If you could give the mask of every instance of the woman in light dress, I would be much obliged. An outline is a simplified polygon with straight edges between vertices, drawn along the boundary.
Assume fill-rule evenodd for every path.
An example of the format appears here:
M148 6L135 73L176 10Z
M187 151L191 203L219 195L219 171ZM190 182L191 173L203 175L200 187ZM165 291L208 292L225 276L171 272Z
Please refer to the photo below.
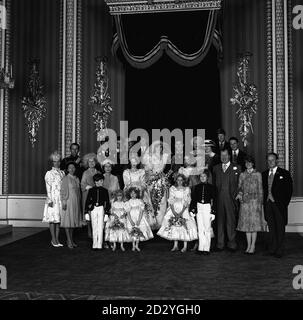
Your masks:
M263 213L263 195L262 178L261 173L256 171L255 166L255 162L253 158L247 155L245 162L246 170L240 174L239 181L238 194L236 198L240 201L240 208L239 219L238 223L237 230L246 233L247 243L247 248L245 252L247 254L255 254L255 245L257 237L257 232L261 231L265 231L266 224Z
M72 249L77 246L73 239L73 232L74 228L81 227L81 204L80 183L79 178L75 174L76 170L76 166L73 162L67 163L67 170L68 174L63 178L61 188L62 215L61 218L61 227L65 228L66 235L68 248Z
M110 199L112 199L116 191L120 189L118 178L118 177L112 174L113 164L110 160L105 160L102 164L102 169L104 172L104 180L103 187L107 189L108 190Z
M143 169L139 169L140 162L138 156L133 154L134 155L130 155L130 168L123 171L123 179L125 187L123 188L126 194L130 188L134 187L140 190L140 197L143 201L145 208L144 213L149 224L152 229L154 229L156 225L156 220L153 209L149 192L147 188L145 170Z
M59 238L60 225L62 210L62 205L60 195L61 186L62 180L65 175L64 171L60 170L60 162L61 158L58 152L56 151L50 155L50 159L52 162L52 169L46 172L45 176L45 180L47 195L46 202L44 208L43 218L43 222L49 223L49 226L52 240L51 241L51 245L55 247L60 247L64 246L60 243Z
M179 174L176 178L176 185L171 187L169 191L169 200L168 198L169 207L164 217L162 225L160 229L157 234L161 237L171 241L174 241L174 245L171 251L178 251L178 241L183 241L184 243L183 247L180 252L185 252L187 249L187 244L189 241L198 240L197 228L195 220L193 215L189 211L189 207L191 200L191 192L189 187L185 186L186 180L185 175ZM183 223L177 222L179 218L184 219Z
M120 243L120 247L122 251L125 251L124 244L126 242L130 242L131 240L127 229L126 222L127 214L125 208L125 203L123 200L124 195L122 190L118 190L114 195L113 201L111 205L111 213L108 221L106 225L105 236L105 240L112 243L112 250L115 251L116 249L116 242Z
M84 172L82 176L81 182L82 198L82 216L81 220L85 223L87 224L88 233L88 237L92 239L92 233L91 224L90 220L85 222L85 205L89 189L90 189L95 186L94 179L93 181L93 176L98 173L100 173L96 168L97 163L97 158L96 154L92 153L89 153L84 156L82 162L83 160L83 164L86 169Z
M153 238L153 234L149 224L144 213L145 207L144 202L140 198L140 190L134 187L128 188L128 196L129 200L125 204L125 209L127 213L127 223L126 221L128 231L130 236L132 240L132 251L141 251L139 247L140 241L146 241ZM135 235L131 233L137 228L141 233Z
M164 170L168 162L169 158L171 154L170 149L168 145L160 141L155 141L149 148L145 154L143 158L143 162L144 168L146 172L146 179L153 209L156 220L156 228L159 229L162 223L167 207L167 196L168 188L169 184L168 177L171 172L168 172L168 176L164 174Z

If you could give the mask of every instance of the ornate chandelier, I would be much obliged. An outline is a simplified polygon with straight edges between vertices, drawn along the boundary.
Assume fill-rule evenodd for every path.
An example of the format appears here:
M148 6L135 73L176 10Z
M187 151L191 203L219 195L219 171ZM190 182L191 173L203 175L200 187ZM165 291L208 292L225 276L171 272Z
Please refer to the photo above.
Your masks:
M112 15L144 13L166 12L179 11L207 10L217 10L221 8L221 4L222 0L212 0L214 1L206 0L105 0L105 1L109 7L110 13Z

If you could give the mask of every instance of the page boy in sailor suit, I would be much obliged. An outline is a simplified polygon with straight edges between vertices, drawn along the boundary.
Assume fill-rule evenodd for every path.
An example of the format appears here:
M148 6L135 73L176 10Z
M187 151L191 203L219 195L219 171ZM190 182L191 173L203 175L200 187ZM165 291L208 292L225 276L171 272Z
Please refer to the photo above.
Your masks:
M102 186L104 181L104 177L102 173L97 173L92 177L95 183L95 187L91 188L88 193L87 199L85 205L85 212L90 213L90 217L92 225L93 244L92 249L102 249L103 241L103 234L105 218L105 214L109 214L111 205L110 204L109 195L107 190Z
M207 182L210 174L209 170L205 169L200 176L201 183L196 185L192 193L192 200L190 206L190 211L196 214L197 225L198 229L198 235L199 239L198 252L205 255L209 254L211 242L212 232L211 222L215 219L215 215L212 212L212 207L215 197L215 187Z

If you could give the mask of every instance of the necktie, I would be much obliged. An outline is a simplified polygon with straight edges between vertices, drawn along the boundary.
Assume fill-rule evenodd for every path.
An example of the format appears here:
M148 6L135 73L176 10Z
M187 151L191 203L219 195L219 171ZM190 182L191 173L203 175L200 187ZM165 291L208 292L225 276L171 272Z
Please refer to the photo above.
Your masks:
M235 149L233 152L233 162L235 163L237 160L237 155Z
M272 192L272 186L274 177L273 170L274 169L270 169L270 173L268 179L268 199L274 202L274 200L271 190Z
M225 173L227 168L227 164L223 164L223 172Z

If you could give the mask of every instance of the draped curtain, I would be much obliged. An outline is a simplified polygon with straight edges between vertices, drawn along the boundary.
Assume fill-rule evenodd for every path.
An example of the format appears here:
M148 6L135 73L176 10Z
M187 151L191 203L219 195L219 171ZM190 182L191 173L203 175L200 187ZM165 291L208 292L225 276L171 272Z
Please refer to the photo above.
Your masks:
M171 130L178 128L182 130L187 129L206 129L207 138L213 138L217 127L221 125L220 86L218 63L218 58L222 55L220 34L218 11L198 11L148 14L117 16L116 21L117 35L114 42L113 49L125 66L125 119L129 121L129 129L142 128L150 132L157 128L162 129L167 128Z
M136 68L145 68L149 67L156 62L163 56L164 52L174 61L179 64L189 67L197 65L205 58L213 41L219 47L220 45L218 35L214 36L217 23L218 10L208 10L195 12L146 14L138 15L115 15L115 22L116 32L113 43L113 53L116 53L120 47L125 58L130 65Z
M11 49L13 72L15 79L15 88L9 91L10 96L9 103L9 194L45 194L44 174L49 169L48 157L54 150L58 149L59 122L58 124L59 110L58 106L59 98L59 90L58 86L59 78L59 34L60 0L12 0L11 7ZM23 113L21 109L21 98L26 94L29 72L28 62L29 58L40 58L40 77L47 104L47 117L41 121L34 149L32 147L28 137L28 131Z
M95 74L96 70L96 66L95 57L100 56L108 56L109 88L112 102L113 112L111 115L108 126L118 131L120 120L124 120L124 101L125 79L124 68L121 62L116 57L111 54L111 49L113 33L113 21L107 6L104 1L96 0L86 0L82 2L82 28L83 32L82 41L82 101L83 105L82 110L81 137L81 153L82 155L88 152L96 152L99 145L96 135L95 128L92 121L92 108L88 104L96 78Z
M290 34L292 42L292 54L290 67L292 70L291 79L289 80L293 82L293 91L294 121L293 125L294 139L294 149L292 150L293 154L294 164L294 196L298 196L303 197L303 168L302 164L303 154L303 129L302 125L303 113L303 63L302 59L303 45L303 30L301 29L297 30L293 28ZM291 9L296 5L302 5L302 1L298 0L291 0ZM294 14L292 17L295 18Z
M256 166L258 170L262 170L266 168L266 163L265 159L267 152L268 120L267 115L267 60L266 17L267 8L265 0L225 0L223 27L223 59L220 70L221 80L221 92L222 120L223 126L226 131L228 137L235 136L240 140L239 129L240 123L236 111L238 108L231 106L230 99L233 95L232 86L236 82L237 62L237 54L248 51L253 54L250 64L250 82L254 83L257 87L259 95L258 111L254 117L253 122L254 134L248 138L250 143L248 147L247 152L256 158ZM243 148L242 141L239 146Z

